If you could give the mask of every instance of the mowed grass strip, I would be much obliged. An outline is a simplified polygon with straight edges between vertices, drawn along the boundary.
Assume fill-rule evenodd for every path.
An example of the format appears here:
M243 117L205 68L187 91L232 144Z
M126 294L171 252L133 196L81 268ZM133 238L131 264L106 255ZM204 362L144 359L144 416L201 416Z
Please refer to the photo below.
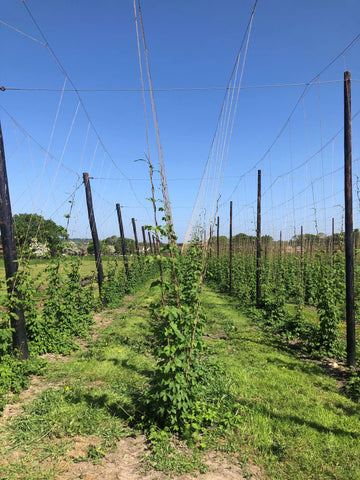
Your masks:
M123 308L102 314L113 319L112 323L101 332L97 339L91 342L80 351L49 364L43 378L43 389L32 402L23 405L24 412L6 422L2 422L0 434L3 440L0 445L0 479L13 480L54 479L72 461L77 461L69 455L79 437L90 438L88 461L94 461L94 448L103 454L115 447L117 440L137 433L128 426L129 420L136 412L137 400L147 385L149 373L153 368L153 362L147 344L148 320L149 314L147 306L151 300L148 296L148 291L145 287L135 298L127 299Z
M223 366L231 392L237 400L241 420L236 425L218 429L210 427L201 437L201 448L195 445L195 456L189 451L187 456L170 448L162 453L164 469L169 473L194 470L201 471L199 458L209 450L215 450L223 457L242 466L247 478L251 478L251 465L258 465L261 470L261 478L275 480L357 480L360 476L360 407L341 393L335 379L329 378L319 366L309 361L295 357L278 338L262 331L240 312L234 299L204 289L203 305L207 315L208 325L206 335L209 356ZM104 454L114 448L119 438L140 433L129 426L129 421L137 412L138 402L147 386L154 364L151 351L149 308L152 298L146 286L134 298L126 300L124 308L102 313L108 326L88 345L66 359L49 364L44 377L44 388L38 396L25 406L23 413L1 427L0 462L0 478L30 480L61 478L61 472L68 468L69 463L79 460L100 461ZM78 460L70 455L80 438L88 441L89 449Z
M267 478L297 480L312 479L325 480L329 479L355 480L360 478L360 406L342 394L335 379L328 377L320 366L308 360L297 358L275 337L263 332L240 313L234 300L205 290L203 305L207 313L210 332L223 332L224 337L209 339L212 349L224 364L232 383L232 387L242 409L244 422L229 435L223 449L238 453L239 460L246 463L250 461L262 467Z

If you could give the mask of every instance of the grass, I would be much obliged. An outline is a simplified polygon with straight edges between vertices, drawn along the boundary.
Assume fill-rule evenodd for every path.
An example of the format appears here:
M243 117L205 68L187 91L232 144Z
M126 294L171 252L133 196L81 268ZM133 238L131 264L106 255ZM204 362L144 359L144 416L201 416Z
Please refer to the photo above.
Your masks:
M242 466L247 478L251 478L248 468L253 463L261 468L263 479L280 480L357 480L360 476L360 406L344 395L334 379L327 376L320 366L296 356L291 350L276 337L261 331L238 310L235 300L204 289L203 306L207 313L208 325L206 334L209 362L219 365L220 374L206 379L205 398L219 403L224 418L202 433L201 438L190 448L164 432L149 433L152 449L143 469L154 467L173 475L191 471L205 472L207 468L204 455L210 450L215 450L229 461ZM119 439L140 433L133 425L133 419L138 413L139 403L154 367L151 351L148 306L152 299L145 286L134 300L128 301L124 308L105 313L114 320L88 347L72 354L66 362L61 360L49 364L44 375L44 384L52 385L24 406L24 412L8 424L1 425L0 464L0 479L50 480L61 474L75 440L80 436L89 439L89 450L80 460L97 461L114 448ZM236 413L227 411L235 403Z
M270 479L333 479L354 480L360 477L360 460L359 456L360 438L359 406L340 393L335 380L326 376L322 368L312 362L294 357L277 338L267 335L250 325L248 320L236 311L227 298L221 298L208 291L203 303L209 315L229 336L229 341L212 340L213 347L224 363L226 369L233 382L233 391L238 396L244 412L244 423L229 436L227 445L244 457L248 456L255 463L263 467Z
M46 281L46 269L49 265L51 261L48 259L29 259L29 269L31 278L35 280L35 284L39 289ZM94 278L93 282L94 286L96 283L97 271L94 256L85 256L81 258L80 267L80 278L90 277ZM6 289L5 278L6 280L3 258L0 261L0 295L6 294ZM117 257L103 256L102 260L105 276L115 257L117 260L120 266L123 262L122 258ZM61 269L64 269L73 259L70 257L62 257Z

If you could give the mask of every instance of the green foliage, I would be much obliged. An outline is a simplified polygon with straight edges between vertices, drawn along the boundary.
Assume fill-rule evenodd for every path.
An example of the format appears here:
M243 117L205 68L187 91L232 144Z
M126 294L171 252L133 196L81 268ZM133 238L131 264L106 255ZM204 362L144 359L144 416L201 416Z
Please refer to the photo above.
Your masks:
M109 247L113 247L116 254L122 254L122 248L121 237L111 236L100 242L100 249L103 254L108 254ZM136 253L136 244L134 239L125 238L125 244L126 252L129 256ZM94 245L92 239L88 245L87 249L87 253L91 255L94 254Z
M333 261L333 265L325 264L320 265L318 271L318 280L316 300L316 304L319 316L320 323L319 334L319 340L320 348L324 350L326 354L333 355L339 353L339 339L340 313L339 304L344 301L344 292L345 288L344 279L345 275L343 262L340 255L336 255Z
M13 377L6 366L9 362L2 359L12 358L12 332L10 326L12 306L14 302L20 303L24 311L30 355L38 355L49 353L69 354L72 350L77 349L76 338L80 337L87 338L89 328L93 322L93 313L100 306L102 302L96 301L92 285L85 287L81 286L80 272L81 258L73 257L69 262L61 256L47 263L44 273L40 272L36 275L31 275L31 268L30 261L20 266L16 281L18 297L14 295L3 295L0 299L1 316L0 325L0 360L3 366L3 370L0 377L0 389L1 395L9 389L17 389ZM135 259L130 265L130 272L129 281L126 277L123 266L118 264L117 259L112 259L105 279L103 294L107 296L109 308L116 308L122 303L125 293L135 292L148 278L158 275L158 266L153 263L145 262L143 258ZM25 386L26 368L23 375L19 375L19 382ZM19 370L14 367L14 373Z
M22 250L24 249L29 250L31 239L36 239L40 242L48 245L51 256L55 256L62 249L62 240L68 238L67 230L50 219L46 220L43 216L35 214L28 214L24 213L22 214L17 214L13 216L15 234L17 245Z
M233 277L232 294L238 301L241 309L260 321L263 325L287 340L292 340L300 347L318 357L331 355L341 359L344 353L344 341L340 339L340 326L345 316L345 291L344 254L340 249L329 255L324 251L319 251L314 255L305 252L302 256L298 253L262 256L261 265L262 302L260 306L255 304L256 282L256 265L254 255L245 251L233 257ZM227 255L209 258L207 268L207 283L218 292L229 293L229 259ZM355 293L360 290L360 268L355 264ZM317 310L310 320L305 312L310 309ZM360 310L356 302L356 316Z
M106 299L108 308L118 308L122 303L125 294L126 288L126 277L125 272L123 268L119 268L118 261L115 259L110 265L108 269L107 273L102 289L102 294Z
M1 356L0 369L0 411L3 409L7 402L7 396L11 393L18 393L29 385L29 375L40 375L47 361L41 359L35 358L20 361L12 355L6 354Z
M345 388L346 391L350 397L356 401L360 401L360 372L355 369L352 366L351 370L350 375L346 383Z
M200 245L195 241L187 250L186 255L178 256L171 246L167 248L173 256L166 257L160 256L161 268L169 274L169 279L153 284L161 289L161 298L153 304L151 310L154 321L154 326L153 330L155 338L154 355L157 361L157 367L147 395L148 410L152 418L156 419L158 425L167 426L172 430L183 432L193 405L199 390L199 383L203 370L201 363L201 357L204 351L204 344L202 336L205 324L205 316L200 310L200 284L202 273L202 257L203 253Z

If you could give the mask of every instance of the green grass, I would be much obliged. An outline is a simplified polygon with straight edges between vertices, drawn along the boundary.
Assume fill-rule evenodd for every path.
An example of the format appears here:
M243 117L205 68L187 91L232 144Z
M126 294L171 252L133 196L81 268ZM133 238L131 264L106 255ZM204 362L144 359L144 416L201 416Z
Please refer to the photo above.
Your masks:
M29 259L29 265L30 277L35 280L36 287L39 288L46 283L46 269L52 260L46 259ZM94 256L86 256L81 258L80 267L80 277L83 278L93 276L94 280L94 286L96 283L97 273L96 269L95 258ZM5 271L3 259L0 259L0 295L6 294ZM102 260L105 276L115 257L103 256ZM62 257L61 269L65 268L73 259L70 257ZM123 264L122 258L117 257L118 264L121 265Z
M208 312L209 319L216 318L216 324L223 327L229 337L229 341L211 340L212 346L222 360L232 382L233 392L239 396L239 402L243 410L244 423L228 436L227 447L239 452L240 457L249 457L252 461L265 469L270 479L331 479L354 480L360 477L360 460L359 456L360 436L359 406L341 394L335 380L326 376L322 368L312 362L294 357L278 339L251 326L248 320L229 304L229 299L207 292L203 303Z
M187 448L164 432L154 432L148 435L154 447L143 469L153 466L170 474L194 471L199 473L207 470L203 455L209 450L216 450L230 461L242 465L246 473L249 465L256 464L261 468L263 478L274 480L357 480L360 476L360 406L341 393L335 379L328 377L319 365L299 358L276 337L262 331L240 312L234 300L205 289L203 297L203 305L207 313L208 325L206 334L209 362L218 365L220 372L205 379L204 401L211 413L210 401L216 401L223 418L203 432L192 448ZM52 479L61 474L62 462L78 436L97 439L97 443L85 457L89 461L101 461L102 456L112 449L120 438L139 433L133 426L133 418L139 416L140 401L154 367L149 329L149 305L152 299L145 286L132 301L127 300L124 308L109 313L113 321L87 349L79 350L66 361L59 361L48 365L44 375L44 383L51 385L25 406L24 412L7 425L1 427L0 459L0 479L13 480Z

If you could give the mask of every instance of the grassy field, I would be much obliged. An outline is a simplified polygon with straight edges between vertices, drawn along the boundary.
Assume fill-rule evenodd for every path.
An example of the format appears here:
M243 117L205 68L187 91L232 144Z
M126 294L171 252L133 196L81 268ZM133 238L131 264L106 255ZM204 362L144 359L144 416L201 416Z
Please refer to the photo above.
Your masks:
M48 259L30 259L29 264L29 271L31 277L35 282L38 288L46 282L46 269L49 265L51 261ZM80 276L83 278L93 276L95 285L96 279L97 274L95 260L95 256L86 256L81 258L80 267ZM122 257L117 257L103 256L102 260L105 275L110 265L115 261L116 259L121 266L123 262ZM6 293L5 282L5 271L3 259L0 259L0 295ZM67 265L71 263L72 259L71 257L62 257L61 269L65 269Z
M209 388L217 395L221 390L237 400L237 425L214 425L202 434L201 440L190 448L161 432L147 445L141 467L143 473L154 468L174 476L187 472L201 473L208 471L207 459L210 452L215 452L236 468L241 468L244 478L304 480L357 480L360 476L360 405L345 396L336 379L328 376L323 368L309 360L297 357L290 347L268 333L264 333L238 311L233 299L206 290L202 297L208 320L206 338L208 346L208 359L221 367L223 374L209 381ZM114 452L122 439L143 433L133 423L138 414L139 403L154 368L149 329L149 305L152 299L145 286L135 298L127 299L123 308L97 315L94 339L71 356L54 359L45 368L44 375L33 381L33 388L19 407L15 396L1 419L0 478L8 480L60 479L79 463L95 468ZM71 453L81 440L87 445L86 451L76 457ZM258 467L257 474L252 473L254 464ZM224 414L226 418L226 403L224 394Z

